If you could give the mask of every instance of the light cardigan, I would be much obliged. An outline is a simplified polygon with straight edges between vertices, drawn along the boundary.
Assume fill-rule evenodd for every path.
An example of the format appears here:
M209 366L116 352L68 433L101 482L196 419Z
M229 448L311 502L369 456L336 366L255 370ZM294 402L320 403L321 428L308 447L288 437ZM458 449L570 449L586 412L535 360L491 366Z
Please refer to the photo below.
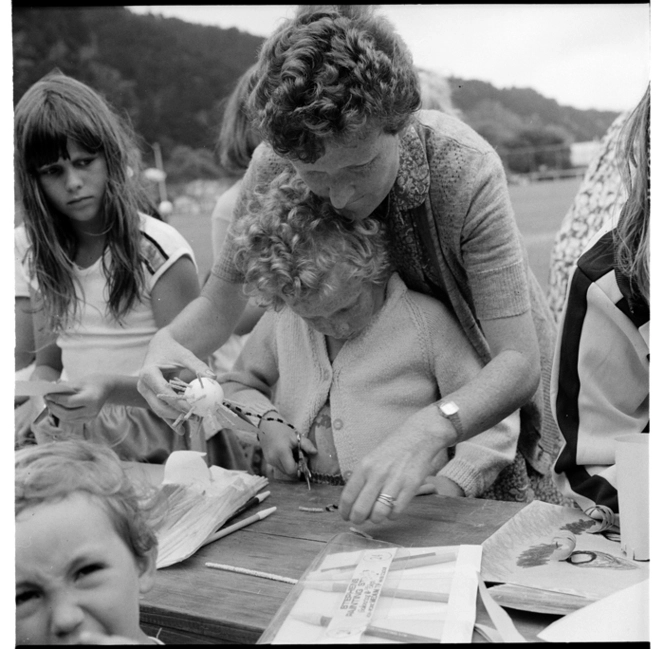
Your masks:
M266 312L253 331L231 372L220 379L226 397L260 415L274 408L301 433L306 434L329 396L332 432L342 474L353 470L357 462L395 431L409 417L446 394L458 389L479 373L482 364L456 321L447 309L435 299L409 290L395 272L389 280L385 304L361 333L345 343L331 365L326 347L325 337L288 309ZM455 457L439 472L459 485L467 496L477 496L491 485L500 471L514 461L519 430L518 411L494 427L457 446Z

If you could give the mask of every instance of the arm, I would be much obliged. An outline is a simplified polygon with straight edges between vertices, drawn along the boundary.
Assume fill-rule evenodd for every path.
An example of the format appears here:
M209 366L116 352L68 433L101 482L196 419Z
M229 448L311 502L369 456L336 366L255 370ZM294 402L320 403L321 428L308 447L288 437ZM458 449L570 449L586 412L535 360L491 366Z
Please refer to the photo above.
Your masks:
M618 503L616 484L614 438L620 434L647 432L649 425L649 344L640 331L645 332L649 324L634 322L614 304L621 296L616 287L612 295L603 291L578 268L574 273L555 354L551 390L552 409L565 441L554 467L554 476L558 487L565 495L573 498L583 510L597 504L617 511ZM605 287L607 275L600 280Z
M88 421L96 417L105 403L130 406L149 407L137 389L138 377L112 375L101 373L95 373L88 376L82 381L75 383L76 393L72 395L50 395L46 399L53 414L64 421L75 422ZM157 281L151 292L151 302L157 326L164 327L190 302L197 297L200 291L196 270L192 260L186 255L176 260Z
M37 291L30 289L30 299L32 314L33 335L36 346L35 369L31 375L31 380L38 380L57 381L60 377L62 370L61 349L56 345L57 335L49 330Z
M224 245L229 227L233 220L233 212L235 204L240 194L241 182L237 181L219 197L213 209L211 220L212 245L214 258L218 257L222 250Z
M257 305L250 299L247 303L240 319L234 331L235 334L241 336L251 332L265 312L264 308Z
M27 367L35 360L35 343L30 300L30 285L23 266L24 257L27 253L27 238L23 228L14 229L14 254L15 264L14 268L15 296L15 373Z
M175 396L164 376L164 372L173 374L180 369L187 369L193 373L200 372L214 379L214 374L202 360L226 342L235 328L247 302L242 290L242 279L233 268L233 250L227 236L225 242L200 297L188 305L170 325L158 331L151 342L139 378L138 389L155 412L165 418L174 418L187 408L183 403L163 400L157 395ZM234 208L234 218L243 212L245 203L251 195L257 181L253 169L257 163L253 160L242 182L240 197Z
M450 260L461 265L457 271L466 273L476 313L487 344L487 363L476 376L460 388L442 396L456 402L460 409L464 439L468 439L495 425L527 402L536 391L540 376L539 349L530 307L528 277L500 161L495 154L487 154L476 160L465 172L468 185L456 190L466 208L461 217L455 212L444 222L452 240L458 243L457 257ZM366 459L348 482L341 499L340 514L356 525L369 518L376 524L386 517L395 518L403 511L426 477L435 473L435 458L447 448L461 441L451 423L442 417L434 404L415 414ZM392 509L375 501L379 493L388 493L397 499ZM445 199L445 193L432 184L432 202ZM439 214L446 214L442 206ZM469 309L466 318L472 317Z
M187 407L183 404L179 410L158 397L159 393L175 396L162 372L173 374L180 369L187 369L194 373L199 372L214 379L214 372L198 357L205 357L221 346L229 338L246 303L241 284L233 284L212 274L206 283L201 295L190 303L170 324L156 333L151 342L139 376L138 389L152 409L163 418L176 418Z
M35 344L34 333L32 323L32 315L30 311L30 301L29 297L17 297L15 299L15 370L16 372L30 365L35 358Z
M268 418L284 419L271 399L272 392L279 378L278 352L275 333L278 317L274 312L269 311L261 319L245 344L231 372L227 374L220 380L226 399L245 407L260 417L258 438L268 463L289 475L295 475L298 467L292 455L297 443L296 433L292 428L278 421L268 421ZM302 447L307 454L316 454L316 448L307 438L303 436Z
M216 203L212 213L212 241L213 253L215 258L220 254L224 246L229 228L233 220L233 213L236 202L240 195L241 182L237 181L220 196ZM264 312L263 308L257 306L250 300L247 304L233 333L239 336L244 335L252 331L257 322Z
M493 426L457 445L455 455L436 475L435 480L427 478L427 482L436 484L438 493L476 497L489 488L501 471L514 461L520 429L520 420L518 409ZM434 332L431 344L431 355L434 359L436 376L441 394L449 394L454 401L459 390L481 374L482 366L478 357L456 322L448 317L445 321L432 323L430 330ZM454 487L461 492L455 494Z
M473 410L472 404L464 404L471 419L468 425L472 431L476 425L485 430L528 402L536 392L540 381L540 351L530 299L532 277L528 272L527 260L514 217L502 164L496 154L491 152L476 160L472 169L474 181L468 194L468 207L459 232L459 257L467 278L475 314L489 350L485 365L474 384L472 398L481 399L485 391L488 397Z

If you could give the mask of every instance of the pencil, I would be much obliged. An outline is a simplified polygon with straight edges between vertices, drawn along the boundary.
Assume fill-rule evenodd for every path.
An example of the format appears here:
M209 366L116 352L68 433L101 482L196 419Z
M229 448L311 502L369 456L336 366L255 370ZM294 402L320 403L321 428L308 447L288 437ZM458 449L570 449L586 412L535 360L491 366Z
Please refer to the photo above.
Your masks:
M232 572L282 582L292 584L298 583L297 579L290 578L270 573L259 571L241 568L233 566L211 562L206 562L205 565L210 568Z
M449 593L404 589L393 587L388 587L384 586L380 593L381 597L393 597L402 599L406 599L447 603L449 599ZM343 582L337 581L327 581L329 582L303 580L301 582L304 586L323 591L330 592L346 592L348 585Z
M234 511L224 524L225 525L231 520L233 519L255 505L260 503L264 500L271 494L269 490L259 494L248 500L245 504L241 505L238 509Z
M455 561L459 550L455 547L453 550L445 551L437 551L395 558L390 565L390 571L407 568L413 568ZM309 574L308 579L315 580L342 579L352 575L357 564L352 565L346 565L333 568L327 568L316 571ZM322 574L328 572L332 574Z
M227 535L264 518L276 511L276 507L272 507L261 511L228 527L225 527L208 537L201 546L202 547L212 542L220 539Z
M406 643L440 643L440 640L435 638L393 630L378 626L370 625L363 630L363 635L371 636ZM314 625L328 626L332 618L328 616L313 614L293 614L291 617L296 620Z

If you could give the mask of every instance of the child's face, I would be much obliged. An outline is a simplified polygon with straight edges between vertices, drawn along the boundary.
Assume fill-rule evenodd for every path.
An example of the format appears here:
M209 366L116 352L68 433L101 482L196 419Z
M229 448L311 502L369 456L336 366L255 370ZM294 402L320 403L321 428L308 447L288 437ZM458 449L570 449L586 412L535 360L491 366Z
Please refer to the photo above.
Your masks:
M154 575L154 557L138 559L117 533L106 511L93 499L80 492L71 494L61 501L47 502L25 510L16 518L16 644L67 644L75 642L83 631L125 637L145 642L146 638L139 625L139 594L147 592L152 587Z
M67 140L68 160L60 158L55 162L39 168L38 173L39 183L51 206L73 221L81 223L104 225L101 222L101 208L108 178L107 166L102 153L92 153L82 148L75 141Z
M300 301L288 306L315 329L327 336L339 341L344 341L356 336L368 325L372 318L381 308L384 300L385 284L376 285L365 281L352 280L345 282L339 278L338 271L331 280L335 289L331 293L329 298Z

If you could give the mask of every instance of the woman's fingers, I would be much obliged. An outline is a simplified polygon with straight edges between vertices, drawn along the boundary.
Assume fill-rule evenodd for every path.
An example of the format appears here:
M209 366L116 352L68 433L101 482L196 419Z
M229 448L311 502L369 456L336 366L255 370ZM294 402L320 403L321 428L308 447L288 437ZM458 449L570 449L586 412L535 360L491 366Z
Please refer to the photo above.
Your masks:
M308 455L316 455L318 452L316 447L312 441L308 438L302 437L301 444L303 452Z
M180 369L190 370L195 376L198 372L203 376L215 377L214 372L190 351L178 343L164 330L160 330L151 341L145 361L139 375L138 390L153 411L164 419L175 419L183 413L187 412L189 405L183 400L176 400L176 396L164 375L165 372L173 373Z

